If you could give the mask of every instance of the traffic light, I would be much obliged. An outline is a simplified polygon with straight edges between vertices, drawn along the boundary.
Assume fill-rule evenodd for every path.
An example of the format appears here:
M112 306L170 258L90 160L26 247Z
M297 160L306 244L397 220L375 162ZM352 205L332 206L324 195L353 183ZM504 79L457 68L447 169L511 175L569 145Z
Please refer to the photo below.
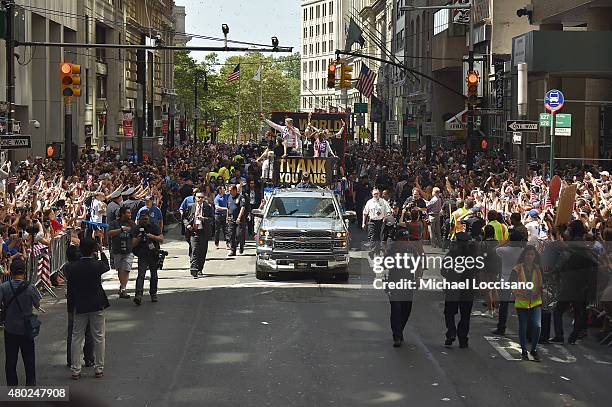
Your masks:
M469 71L466 78L467 86L467 92L468 104L472 105L476 105L478 102L478 86L480 78L476 71Z
M66 99L73 97L78 97L82 94L80 88L81 80L80 75L81 69L80 65L69 63L61 63L60 67L61 81L62 96Z
M345 63L344 62L341 66L341 71L340 88L344 89L353 87L352 86L351 82L352 80L352 75L353 67Z
M336 74L336 65L335 63L331 63L328 67L328 73L327 88L335 88Z
M61 148L62 144L60 143L50 143L46 145L46 158L53 159L59 159L61 156Z

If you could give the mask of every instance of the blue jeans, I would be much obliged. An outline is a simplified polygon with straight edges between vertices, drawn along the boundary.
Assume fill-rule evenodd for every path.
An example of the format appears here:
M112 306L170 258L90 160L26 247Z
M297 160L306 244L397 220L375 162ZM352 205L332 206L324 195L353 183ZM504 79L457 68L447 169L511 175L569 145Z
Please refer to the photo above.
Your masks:
M541 321L542 311L541 306L529 309L516 309L519 321L519 337L521 348L523 353L527 352L527 327L530 322L532 324L531 345L531 351L536 351L541 331Z

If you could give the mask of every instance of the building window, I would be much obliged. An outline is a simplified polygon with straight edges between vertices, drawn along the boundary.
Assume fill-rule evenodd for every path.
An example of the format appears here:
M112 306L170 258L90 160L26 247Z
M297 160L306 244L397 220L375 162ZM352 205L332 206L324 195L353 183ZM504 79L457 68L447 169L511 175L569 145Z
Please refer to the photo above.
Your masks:
M314 19L313 18L313 7L311 6L309 10L310 20Z
M322 44L322 53L326 53L327 52L326 45L327 45L325 41L323 41Z
M303 54L306 55L307 55L307 46L305 43L303 46Z
M326 35L327 27L326 23L323 23L322 26L322 34L325 35Z
M307 106L307 99L305 96L303 99L302 107L305 109Z
M320 26L321 25L317 24L316 29L316 36L319 36L320 34Z
M313 37L313 26L310 26L309 31L310 37Z
M319 54L320 50L320 46L318 41L316 44L316 54Z
M329 40L329 48L330 52L332 52L334 48L333 41L334 40Z
M322 16L325 17L326 15L326 8L327 4L325 3L323 3L322 8Z
M326 72L327 68L326 64L326 60L324 59L322 59L321 62L321 68L322 72Z
M99 99L106 99L107 95L107 77L103 75L97 75L96 78L96 98Z
M303 16L303 20L306 21L307 21L308 13L308 9L306 8L304 8Z
M307 38L308 36L308 32L307 27L304 27L303 36L303 38Z
M313 52L313 44L309 44L309 53L312 54Z
M312 108L313 102L313 101L312 97L307 98L309 99L309 108Z
M396 36L396 50L402 50L404 47L404 31L403 29L399 31Z
M313 80L311 79L309 79L308 86L309 89L312 89L313 87Z
M319 81L317 80L315 80L315 90L319 90Z
M309 72L313 72L313 61L310 61L309 64Z
M333 15L334 10L333 7L333 3L331 0L329 3L329 14L332 15Z
M329 22L329 34L333 34L333 22Z
M327 79L323 78L321 80L321 85L322 89L325 89L326 87L326 80Z
M318 72L320 67L319 64L319 60L317 60L315 64L315 72Z
M303 73L307 73L307 62L304 62L303 65Z
M434 18L433 35L436 35L448 29L449 26L450 14L448 9L443 9L434 13Z
M320 7L318 4L316 7L316 18L320 18Z

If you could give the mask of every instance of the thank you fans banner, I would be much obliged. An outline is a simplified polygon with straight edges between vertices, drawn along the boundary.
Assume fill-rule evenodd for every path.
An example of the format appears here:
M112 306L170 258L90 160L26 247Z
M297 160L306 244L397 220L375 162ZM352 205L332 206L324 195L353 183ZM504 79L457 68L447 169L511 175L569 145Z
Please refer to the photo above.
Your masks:
M332 180L332 159L328 158L319 158L287 157L275 160L275 184L288 186L297 184L301 182L302 173L308 173L310 177L310 183L320 186L325 186L330 184Z

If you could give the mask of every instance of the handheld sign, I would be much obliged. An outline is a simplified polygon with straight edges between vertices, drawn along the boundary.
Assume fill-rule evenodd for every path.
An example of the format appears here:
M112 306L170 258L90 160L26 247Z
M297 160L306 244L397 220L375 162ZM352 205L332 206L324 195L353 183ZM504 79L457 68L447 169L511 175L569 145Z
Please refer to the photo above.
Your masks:
M545 96L545 107L549 112L553 113L559 110L561 110L564 104L564 96L562 92L558 90L554 89L548 91Z
M551 200L553 203L559 198L559 194L561 186L561 178L557 175L555 175L552 179L550 183L550 189L549 196Z
M555 225L556 226L569 224L574 207L575 202L576 198L577 184L573 184L566 187L562 190L560 194L559 203L556 214Z

